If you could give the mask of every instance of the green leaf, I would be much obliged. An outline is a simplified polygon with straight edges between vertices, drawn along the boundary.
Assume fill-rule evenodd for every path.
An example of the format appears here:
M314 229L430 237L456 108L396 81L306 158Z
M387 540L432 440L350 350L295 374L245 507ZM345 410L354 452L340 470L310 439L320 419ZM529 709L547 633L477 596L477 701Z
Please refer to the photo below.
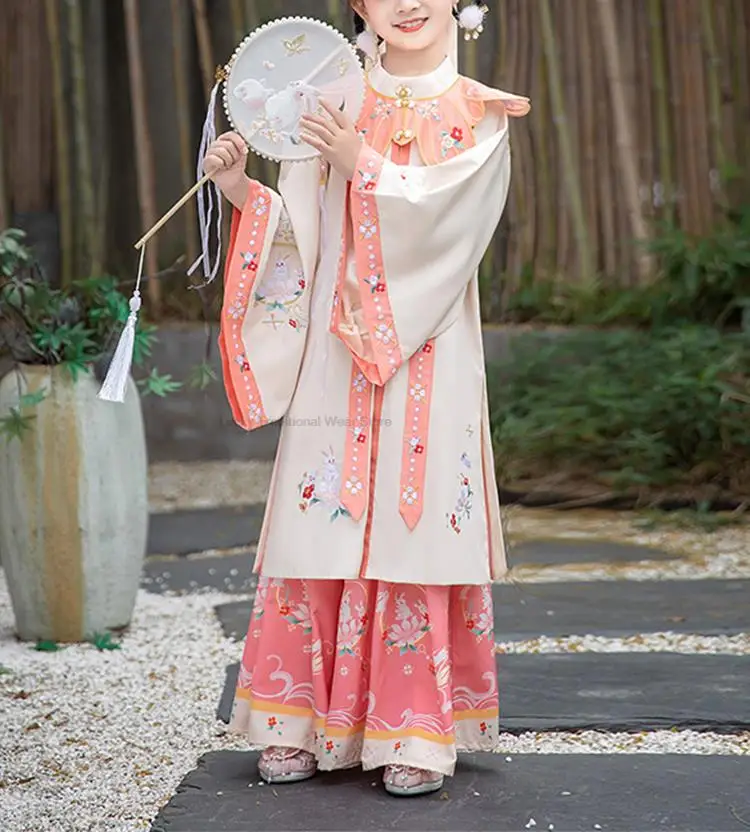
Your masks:
M19 402L21 408L34 407L42 403L47 398L47 391L40 389L32 393L27 393L21 396Z
M36 651L45 652L56 652L62 649L56 642L44 640L39 639L34 648Z
M9 441L15 439L21 440L24 434L32 429L33 422L36 417L32 415L23 415L18 408L11 408L10 415L0 418L0 435L3 435Z
M143 396L153 394L162 398L182 388L182 383L173 380L171 375L159 375L157 370L153 369L147 378L137 381Z
M204 362L192 368L188 381L189 386L196 389L205 390L212 383L218 380L217 374L208 363Z
M87 640L100 651L110 650L109 651L121 649L121 645L113 640L111 633L95 633Z

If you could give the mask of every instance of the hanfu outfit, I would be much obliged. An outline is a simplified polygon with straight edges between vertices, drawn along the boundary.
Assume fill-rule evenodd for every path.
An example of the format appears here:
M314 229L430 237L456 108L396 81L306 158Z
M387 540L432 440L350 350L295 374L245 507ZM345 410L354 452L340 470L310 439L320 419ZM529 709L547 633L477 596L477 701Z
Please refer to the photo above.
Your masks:
M298 747L314 754L320 769L403 764L452 775L458 750L492 750L498 734L498 693L490 584L507 570L492 453L481 330L477 269L504 210L510 182L508 116L526 115L528 101L460 77L449 58L436 71L424 76L397 79L377 64L369 74L366 101L357 125L364 142L353 182L313 162L282 166L278 193L253 181L243 211L235 211L227 263L220 341L226 390L236 422L248 431L281 419L282 428L255 568L260 581L244 650L231 724L253 744Z

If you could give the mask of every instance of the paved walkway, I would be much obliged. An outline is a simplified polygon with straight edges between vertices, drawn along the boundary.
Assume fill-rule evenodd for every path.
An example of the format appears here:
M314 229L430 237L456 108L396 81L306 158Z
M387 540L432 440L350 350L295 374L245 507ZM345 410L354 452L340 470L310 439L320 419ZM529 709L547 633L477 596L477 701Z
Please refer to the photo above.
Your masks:
M535 576L533 582L510 582L494 587L503 728L507 735L574 738L578 732L597 730L603 738L624 732L647 746L654 732L669 729L689 744L694 731L734 734L750 730L747 692L750 688L750 577L673 579L683 564L674 551L628 544L554 538L535 540L527 539L510 553L514 566ZM750 827L750 756L662 753L582 753L465 755L442 793L411 801L390 798L381 790L380 773L351 771L321 775L309 782L288 787L265 787L256 775L254 751L207 753L155 820L152 832L253 832L257 830L570 830L665 830L727 832ZM143 586L151 592L193 593L209 588L251 597L256 583L250 569L263 508L254 506L181 511L154 516ZM241 641L245 634L252 601L245 598L215 609L227 636ZM238 668L227 667L226 683L216 717L227 722ZM624 580L617 577L646 563L673 580ZM580 573L577 580L565 580L565 569L571 567ZM586 580L587 571L609 579Z

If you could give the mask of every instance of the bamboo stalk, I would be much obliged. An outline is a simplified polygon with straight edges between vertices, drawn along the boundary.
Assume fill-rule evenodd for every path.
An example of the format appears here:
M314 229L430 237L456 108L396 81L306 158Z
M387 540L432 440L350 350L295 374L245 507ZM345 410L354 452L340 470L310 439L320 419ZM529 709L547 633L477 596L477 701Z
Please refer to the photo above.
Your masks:
M10 209L11 209L7 183L7 175L5 151L4 128L4 120L0 111L0 229L7 229L10 225Z
M70 46L73 87L73 127L76 151L77 169L77 184L79 189L87 273L92 275L101 273L103 255L97 233L96 202L95 189L92 166L92 151L89 139L89 130L85 60L81 6L79 0L67 0L68 12L68 35Z
M150 227L155 222L157 214L155 191L155 176L151 142L148 125L144 72L141 50L139 27L139 9L138 0L123 0L125 20L133 118L134 141L136 154L138 187L138 194L143 227ZM155 280L149 280L147 284L148 295L153 307L153 314L158 317L161 313L161 302L160 283ZM157 245L155 241L145 252L146 269L149 275L154 275L158 270Z
M673 167L673 155L671 147L670 108L664 40L664 24L662 14L662 0L649 0L649 25L651 34L652 74L652 86L655 96L658 160L658 176L663 196L663 213L668 221L673 220L675 207L675 189Z
M343 18L341 5L339 0L327 0L327 16L330 23L339 30L343 29Z
M722 133L720 68L721 62L717 48L714 20L713 16L716 11L713 3L701 2L701 13L702 31L707 60L707 81L709 105L709 118L708 122L711 133L712 144L719 173L723 177L726 165L726 155Z
M579 175L575 161L560 73L561 64L558 56L550 0L539 0L539 10L541 17L541 35L546 55L552 107L563 164L563 177L577 244L582 281L587 284L595 282L595 269L584 211Z
M597 0L600 30L604 49L608 82L614 115L616 143L621 176L620 187L625 200L630 227L634 238L641 245L649 239L649 233L641 209L638 185L639 175L635 144L627 109L625 83L622 71L616 16L613 0ZM641 280L648 280L654 272L651 258L643 248L636 259Z
M56 191L60 229L61 283L63 287L69 286L73 280L75 247L73 221L73 212L70 169L70 150L65 93L61 32L58 0L45 0L47 30L52 67L52 76L56 158Z
M191 125L185 54L184 31L184 0L170 0L173 44L172 50L175 98L180 157L180 174L182 189L186 192L191 186L194 175L194 167L191 146ZM191 203L185 213L185 237L188 256L191 263L195 262L198 255L197 224L197 211L195 203Z
M244 38L247 33L245 28L244 11L242 0L230 0L230 12L234 39L237 44Z
M193 4L196 34L198 45L199 58L206 100L208 100L214 85L215 67L205 0L193 0Z

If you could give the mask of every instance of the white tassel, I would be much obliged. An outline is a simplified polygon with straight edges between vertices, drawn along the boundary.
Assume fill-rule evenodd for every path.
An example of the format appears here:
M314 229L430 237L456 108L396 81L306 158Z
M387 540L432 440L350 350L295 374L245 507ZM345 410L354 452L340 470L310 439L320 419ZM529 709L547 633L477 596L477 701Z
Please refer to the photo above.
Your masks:
M104 401L123 403L132 365L137 319L142 304L139 290L142 274L145 250L145 244L141 250L139 271L135 290L129 302L130 313L111 362L106 377L98 394L98 398Z
M205 283L210 283L217 275L221 259L222 197L219 189L215 182L210 182L205 186L207 197L207 205L204 196L204 187L200 189L197 196L201 243L201 254L188 271L187 275L192 275L202 262ZM217 95L222 82L218 81L215 85L211 93L200 145L197 162L197 181L201 180L204 175L203 167L205 156L209 147L216 139L215 111ZM213 266L211 265L210 242L211 222L213 213L214 201L216 199L217 216L216 221L217 245L216 256Z

